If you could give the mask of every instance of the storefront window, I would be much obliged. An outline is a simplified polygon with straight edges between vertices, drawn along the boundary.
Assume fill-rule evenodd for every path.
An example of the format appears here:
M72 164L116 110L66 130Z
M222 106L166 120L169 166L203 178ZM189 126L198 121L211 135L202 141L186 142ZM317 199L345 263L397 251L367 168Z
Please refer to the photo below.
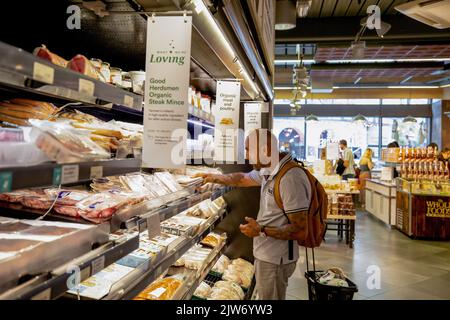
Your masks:
M370 146L374 145L378 146L378 118L368 118L369 124L355 123L353 122L351 117L321 117L318 122L308 122L306 132L306 148L307 152L306 157L306 161L315 161L319 156L319 149L321 148L324 141L332 141L337 142L342 139L347 140L348 146L353 150L356 159L360 158L365 149Z
M305 136L304 131L305 121L303 117L278 117L274 118L273 125L273 134L278 138L279 142L279 146L281 151L291 152L294 157L300 159L305 159Z
M411 147L424 146L429 143L429 119L425 118L416 118L417 122L415 123L407 122L409 123L404 123L402 118L382 118L382 145L384 148L388 144L393 141L397 141L400 146L407 146Z

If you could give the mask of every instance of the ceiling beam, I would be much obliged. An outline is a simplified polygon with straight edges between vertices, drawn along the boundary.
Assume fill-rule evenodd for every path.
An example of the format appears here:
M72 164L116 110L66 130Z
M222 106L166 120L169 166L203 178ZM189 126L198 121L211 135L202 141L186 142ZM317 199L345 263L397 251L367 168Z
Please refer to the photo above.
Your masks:
M420 99L424 98L431 99L442 99L443 95L443 88L417 89L405 89L401 88L393 89L383 89L379 88L369 89L342 89L335 89L330 93L308 93L306 97L308 99L382 99L380 98L388 99L401 98ZM293 99L292 89L287 89L283 90L275 89L275 99Z
M276 43L316 43L336 45L353 41L360 28L360 21L362 17L341 17L319 18L307 18L297 19L297 27L293 29L285 31L276 31ZM417 44L421 43L426 44L447 44L450 37L450 29L436 29L421 23L404 15L389 15L381 17L382 21L390 23L392 27L387 34L383 38L379 38L374 30L366 30L362 39L369 44L397 44L402 43Z

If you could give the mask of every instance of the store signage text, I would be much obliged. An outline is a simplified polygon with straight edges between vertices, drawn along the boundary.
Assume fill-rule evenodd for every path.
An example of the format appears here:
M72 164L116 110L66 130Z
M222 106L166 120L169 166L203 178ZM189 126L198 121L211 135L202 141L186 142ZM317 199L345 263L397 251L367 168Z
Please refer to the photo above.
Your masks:
M427 207L427 211L426 216L428 217L441 218L450 218L450 202L445 202L441 199L437 200L439 201L426 201Z
M184 65L185 61L184 56L156 56L153 54L151 54L150 61L150 63L172 63L180 65Z
M182 168L186 165L187 132L186 128L188 109L188 92L190 72L190 64L185 62L190 61L192 22L192 17L174 16L157 16L148 21L147 37L146 72L144 96L145 105L144 110L144 134L142 162L142 166L148 168Z

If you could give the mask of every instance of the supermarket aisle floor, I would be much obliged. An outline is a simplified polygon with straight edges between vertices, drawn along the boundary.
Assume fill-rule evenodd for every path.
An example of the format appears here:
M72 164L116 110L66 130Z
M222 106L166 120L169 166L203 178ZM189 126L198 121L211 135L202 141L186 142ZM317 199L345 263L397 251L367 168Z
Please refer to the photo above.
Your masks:
M326 241L316 252L316 267L318 271L334 266L342 268L349 278L358 285L359 292L355 294L354 299L371 299L384 300L419 299L433 300L438 299L450 299L450 242L426 241L412 240L395 229L391 229L365 212L360 212L357 217L355 243L353 249L348 248L343 241L339 241L335 231L327 232ZM300 249L301 257L294 275L290 278L287 299L308 300L307 285L304 275L306 268L304 256L304 249ZM366 283L370 275L367 271L368 266L379 266L380 274L380 288L369 289ZM311 254L309 258L311 267Z

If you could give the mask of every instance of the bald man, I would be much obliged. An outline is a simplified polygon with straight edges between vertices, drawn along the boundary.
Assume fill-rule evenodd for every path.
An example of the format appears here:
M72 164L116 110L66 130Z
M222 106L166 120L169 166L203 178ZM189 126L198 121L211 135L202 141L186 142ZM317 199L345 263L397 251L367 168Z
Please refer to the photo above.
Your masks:
M274 196L274 179L280 170L288 163L293 160L291 155L279 152L277 139L268 129L259 129L251 132L245 142L246 157L255 169L248 173L233 173L225 175L206 174L202 175L205 183L209 182L238 187L244 187L261 186L260 209L256 220L246 217L246 224L241 224L240 229L243 234L253 238L253 254L255 259L256 281L256 289L261 300L282 300L286 299L286 293L289 277L294 273L299 255L297 242L293 240L291 233L306 232L306 217L311 197L311 186L305 172L300 168L296 167L287 171L280 181L280 195L284 207L284 211L277 206Z

